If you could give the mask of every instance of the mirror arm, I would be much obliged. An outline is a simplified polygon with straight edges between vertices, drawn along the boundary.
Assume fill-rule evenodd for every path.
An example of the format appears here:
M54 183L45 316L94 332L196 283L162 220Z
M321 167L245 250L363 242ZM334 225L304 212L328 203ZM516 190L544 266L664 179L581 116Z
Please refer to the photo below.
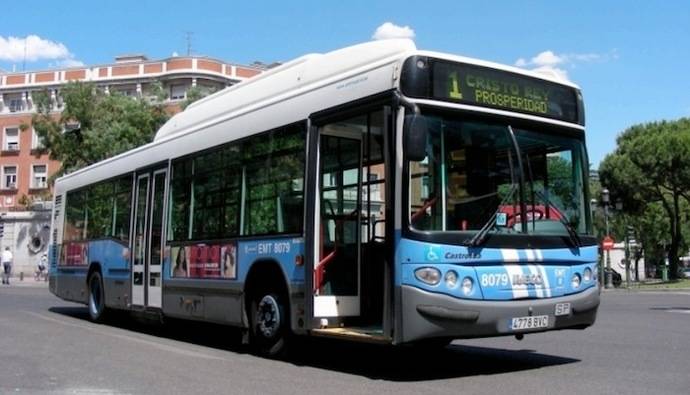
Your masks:
M411 111L412 114L418 115L421 113L419 107L414 103L410 101L406 98L402 96L400 92L396 90L395 92L395 96L396 98L403 107L407 110Z

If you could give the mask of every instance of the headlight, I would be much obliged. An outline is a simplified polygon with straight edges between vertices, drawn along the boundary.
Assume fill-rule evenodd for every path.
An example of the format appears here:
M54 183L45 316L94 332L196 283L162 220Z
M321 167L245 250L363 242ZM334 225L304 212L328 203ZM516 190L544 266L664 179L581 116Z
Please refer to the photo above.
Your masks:
M571 281L571 285L573 289L578 289L581 283L581 278L579 274L577 273L575 273L572 278Z
M465 277L462 282L462 290L465 295L469 295L472 291L473 287L473 280L469 277Z
M418 280L423 282L429 285L436 285L440 282L441 276L441 272L435 268L428 267L424 268L420 268L415 271L415 276Z
M445 282L447 287L452 289L456 287L458 282L457 272L451 270L446 273L445 278Z
M583 277L584 282L588 282L592 280L592 271L589 267L584 270Z

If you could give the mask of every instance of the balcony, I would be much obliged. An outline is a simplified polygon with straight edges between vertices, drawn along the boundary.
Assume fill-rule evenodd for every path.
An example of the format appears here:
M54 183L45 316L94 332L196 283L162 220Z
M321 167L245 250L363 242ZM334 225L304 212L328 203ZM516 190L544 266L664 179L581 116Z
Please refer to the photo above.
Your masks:
M7 145L2 148L2 154L17 155L18 155L20 151L20 147L18 143L8 143Z

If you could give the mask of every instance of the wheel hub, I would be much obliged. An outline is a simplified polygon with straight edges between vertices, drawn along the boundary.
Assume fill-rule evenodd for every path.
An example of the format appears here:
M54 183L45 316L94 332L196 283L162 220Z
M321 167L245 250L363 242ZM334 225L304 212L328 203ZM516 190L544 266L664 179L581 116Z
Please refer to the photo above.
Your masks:
M258 306L257 322L259 330L265 338L270 338L276 335L280 327L281 319L279 307L278 303L274 297L270 295L266 295L261 300Z

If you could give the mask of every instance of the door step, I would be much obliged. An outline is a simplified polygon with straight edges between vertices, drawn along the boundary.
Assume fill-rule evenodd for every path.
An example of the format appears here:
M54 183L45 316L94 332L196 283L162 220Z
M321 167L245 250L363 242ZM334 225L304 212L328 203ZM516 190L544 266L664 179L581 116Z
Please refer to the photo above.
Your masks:
M312 329L311 333L316 336L346 339L379 344L390 344L392 340L382 334L382 330L374 330L366 328L326 328L324 329Z

